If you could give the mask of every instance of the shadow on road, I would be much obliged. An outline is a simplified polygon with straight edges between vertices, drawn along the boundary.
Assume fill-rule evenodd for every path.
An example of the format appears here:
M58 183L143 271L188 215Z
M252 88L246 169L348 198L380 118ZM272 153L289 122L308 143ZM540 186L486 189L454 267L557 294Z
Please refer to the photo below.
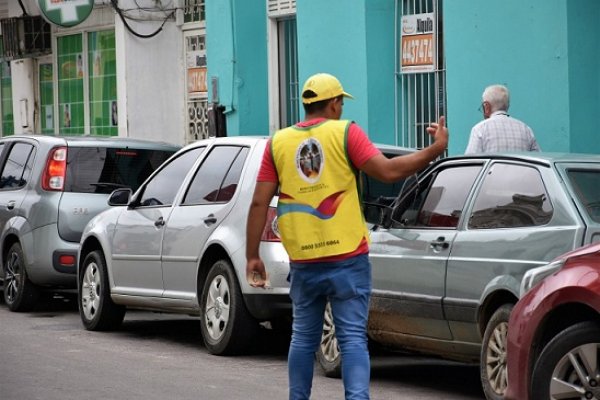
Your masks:
M432 358L393 353L379 352L372 356L371 375L373 381L389 381L426 389L433 389L444 392L484 399L484 395L481 386L478 365L453 362Z

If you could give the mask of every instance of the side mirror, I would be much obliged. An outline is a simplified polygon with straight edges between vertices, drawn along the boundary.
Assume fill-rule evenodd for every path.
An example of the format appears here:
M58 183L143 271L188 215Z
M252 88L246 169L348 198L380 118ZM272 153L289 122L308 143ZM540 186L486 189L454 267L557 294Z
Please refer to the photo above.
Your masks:
M367 222L376 226L380 226L386 228L386 229L390 227L391 223L390 219L391 211L390 207L388 205L368 202L363 202L363 209L366 222Z
M113 191L110 195L108 201L108 205L113 206L121 206L128 205L131 199L133 193L130 188L121 188Z

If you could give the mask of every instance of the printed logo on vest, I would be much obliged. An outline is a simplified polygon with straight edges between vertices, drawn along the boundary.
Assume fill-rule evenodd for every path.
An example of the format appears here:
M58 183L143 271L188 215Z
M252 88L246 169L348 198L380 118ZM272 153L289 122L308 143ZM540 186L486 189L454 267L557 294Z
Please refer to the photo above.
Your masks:
M296 166L299 174L307 183L315 183L319 178L323 169L324 159L324 154L320 143L314 138L310 138L299 144L296 154Z

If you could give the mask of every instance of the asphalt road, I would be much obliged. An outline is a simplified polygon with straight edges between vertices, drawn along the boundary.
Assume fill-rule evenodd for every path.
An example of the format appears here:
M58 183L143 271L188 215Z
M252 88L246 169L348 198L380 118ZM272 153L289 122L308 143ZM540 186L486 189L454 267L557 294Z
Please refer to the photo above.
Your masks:
M198 320L192 317L144 312L129 312L120 331L104 333L86 331L81 325L74 298L55 296L34 312L22 314L10 312L0 299L0 400L86 400L91 399L114 400L214 400L272 400L287 399L286 339L265 330L251 355L233 357L220 357L209 355L202 344ZM373 400L426 399L464 400L469 399L484 399L479 380L477 367L394 354L377 354L372 355L371 396ZM325 378L317 368L313 386L313 399L343 399L343 392L341 380Z

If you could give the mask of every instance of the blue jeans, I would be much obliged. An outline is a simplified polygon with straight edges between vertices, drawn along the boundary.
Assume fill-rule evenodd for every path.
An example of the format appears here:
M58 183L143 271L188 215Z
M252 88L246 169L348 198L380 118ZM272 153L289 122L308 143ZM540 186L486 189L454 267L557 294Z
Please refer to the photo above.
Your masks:
M289 400L309 400L311 392L314 366L314 354L318 349L323 331L324 313L327 301L331 304L336 333L342 357L342 374L346 400L369 399L370 362L367 344L367 334L368 308L371 290L371 266L367 255L363 254L343 261L324 263L290 263L290 295L293 306L292 338L288 356Z

